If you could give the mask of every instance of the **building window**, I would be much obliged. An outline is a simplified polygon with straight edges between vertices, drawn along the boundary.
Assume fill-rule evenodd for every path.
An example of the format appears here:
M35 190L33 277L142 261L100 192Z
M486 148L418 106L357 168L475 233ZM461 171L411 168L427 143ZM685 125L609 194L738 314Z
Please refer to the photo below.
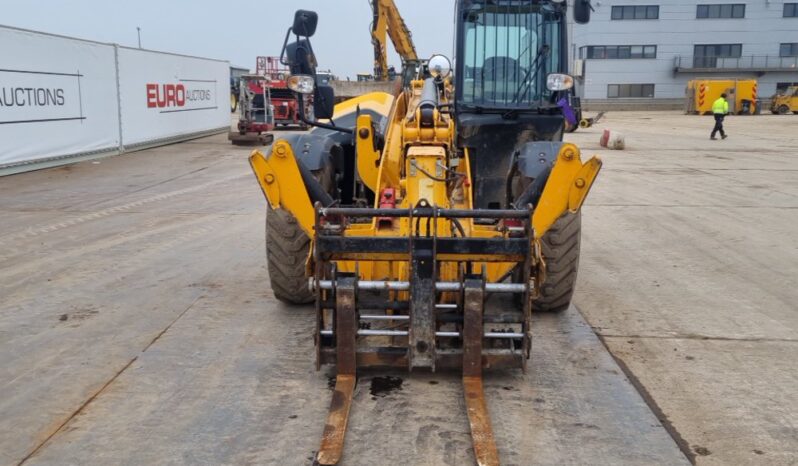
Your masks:
M658 48L654 45L622 45L620 46L588 46L580 48L580 57L590 59L652 59L656 58Z
M779 55L782 57L794 57L798 56L798 43L781 43L780 46L780 50Z
M712 19L743 18L745 17L745 4L699 4L697 7L697 13L696 17L700 19Z
M608 98L653 98L655 86L654 84L608 84Z
M709 44L707 45L695 45L694 50L694 67L699 68L715 68L718 64L718 59L731 58L741 58L742 44Z
M741 56L742 44L709 44L707 45L695 45L695 55L698 56L724 58L738 58Z
M798 17L798 3L784 3L783 17Z
M641 6L613 6L611 12L611 18L612 20L657 19L659 18L659 6L653 5L643 5Z

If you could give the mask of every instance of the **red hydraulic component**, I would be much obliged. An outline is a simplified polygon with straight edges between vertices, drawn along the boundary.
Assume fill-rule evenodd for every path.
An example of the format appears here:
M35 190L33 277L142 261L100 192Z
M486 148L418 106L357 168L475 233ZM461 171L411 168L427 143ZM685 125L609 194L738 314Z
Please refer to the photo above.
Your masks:
M394 188L385 188L381 191L379 204L379 208L384 209L391 209L396 208L396 193ZM390 217L379 217L377 221L378 228L392 228L394 218Z
M524 225L522 219L503 219L502 221L504 229L505 229L510 237L523 237L526 233Z

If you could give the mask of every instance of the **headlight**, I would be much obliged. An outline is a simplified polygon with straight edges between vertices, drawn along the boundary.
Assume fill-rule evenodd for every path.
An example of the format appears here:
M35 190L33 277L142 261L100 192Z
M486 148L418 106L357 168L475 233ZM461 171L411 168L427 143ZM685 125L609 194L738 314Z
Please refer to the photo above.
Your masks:
M552 73L547 76L547 88L552 91L561 91L571 89L574 85L574 81L572 76L565 74Z
M303 75L293 75L288 78L287 85L289 89L295 92L303 94L313 94L315 85L313 76Z

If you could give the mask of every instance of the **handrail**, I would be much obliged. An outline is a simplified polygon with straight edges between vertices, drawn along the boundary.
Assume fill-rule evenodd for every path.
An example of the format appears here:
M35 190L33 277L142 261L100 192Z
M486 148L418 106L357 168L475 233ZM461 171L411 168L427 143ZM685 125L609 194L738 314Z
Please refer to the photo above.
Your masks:
M709 69L728 70L788 70L793 69L798 71L798 56L758 55L751 55L736 57L702 56L687 55L678 55L674 57L674 67L677 69L700 69L705 70Z

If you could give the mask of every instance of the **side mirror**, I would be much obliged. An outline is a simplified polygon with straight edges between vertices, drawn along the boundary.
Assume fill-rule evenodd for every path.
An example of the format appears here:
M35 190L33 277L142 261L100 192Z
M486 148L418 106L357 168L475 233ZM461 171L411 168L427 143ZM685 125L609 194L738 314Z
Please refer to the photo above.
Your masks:
M314 117L316 120L323 119L329 119L333 118L335 100L334 102L334 90L332 86L326 85L317 85L314 95Z
M315 57L310 43L307 39L301 39L298 41L287 44L284 49L284 59L283 64L288 65L292 75L315 75L316 65Z
M297 10L295 14L292 30L297 36L311 38L315 33L318 21L318 16L316 12L307 10Z
M579 24L585 24L589 22L591 14L592 7L589 0L574 0L574 4L573 17L575 22Z

